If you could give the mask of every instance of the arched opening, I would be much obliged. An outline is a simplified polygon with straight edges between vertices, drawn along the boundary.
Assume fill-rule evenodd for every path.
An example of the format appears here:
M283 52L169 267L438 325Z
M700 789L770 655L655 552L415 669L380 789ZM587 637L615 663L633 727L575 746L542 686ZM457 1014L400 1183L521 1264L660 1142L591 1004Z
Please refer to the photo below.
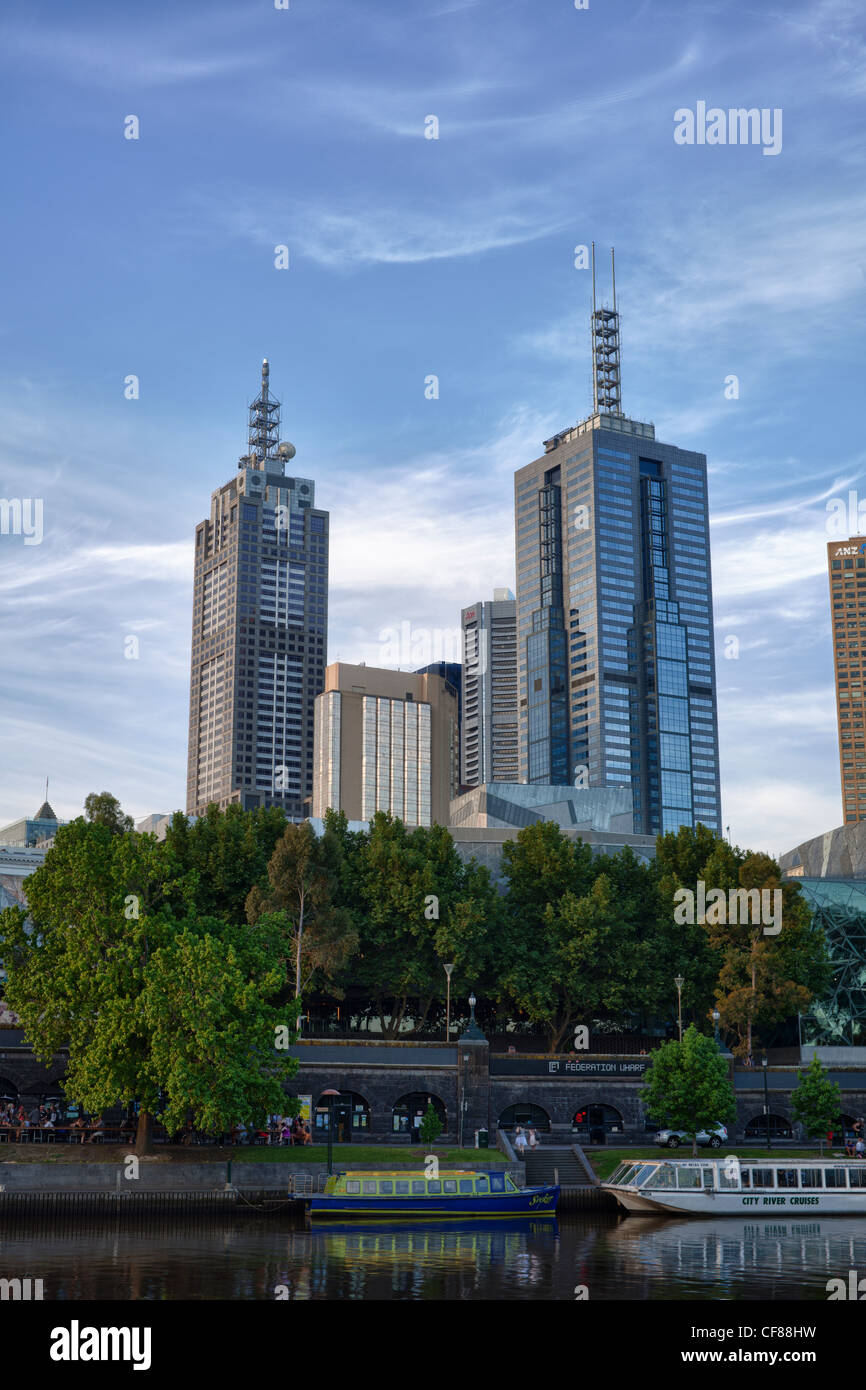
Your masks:
M314 1116L314 1138L322 1142L326 1141L331 1115L334 1123L333 1139L335 1143L341 1144L360 1141L369 1133L370 1121L370 1107L365 1098L357 1093L342 1091L336 1096L323 1095L319 1097Z
M401 1096L392 1108L392 1132L402 1134L409 1133L413 1142L420 1142L420 1124L431 1103L442 1125L443 1131L447 1128L447 1117L445 1105L440 1097L427 1092L415 1092Z
M528 1102L521 1102L507 1107L499 1116L498 1125L499 1129L510 1130L518 1126L527 1127L531 1126L539 1132L550 1133L550 1117L545 1110L539 1106Z
M623 1117L615 1107L603 1104L589 1104L577 1110L572 1119L572 1131L578 1138L593 1144L605 1144L608 1135L622 1135L624 1131Z
M6 1078L0 1076L0 1104L18 1104L19 1094L17 1086L12 1082Z
M769 1133L771 1139L791 1139L793 1135L791 1122L783 1116L773 1113L768 1117L762 1113L755 1116L747 1122L744 1134L746 1139L766 1140L767 1134L767 1121L769 1117Z

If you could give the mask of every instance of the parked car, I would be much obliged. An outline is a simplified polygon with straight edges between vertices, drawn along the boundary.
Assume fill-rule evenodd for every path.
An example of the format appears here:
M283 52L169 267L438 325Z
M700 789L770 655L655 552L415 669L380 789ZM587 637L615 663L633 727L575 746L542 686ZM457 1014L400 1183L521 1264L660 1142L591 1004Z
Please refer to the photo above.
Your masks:
M705 1129L698 1132L696 1138L699 1146L708 1146L712 1148L719 1148L728 1138L728 1129L722 1124L718 1124L709 1130ZM655 1142L658 1146L676 1148L685 1143L691 1143L691 1135L683 1130L667 1128L660 1130L656 1135Z

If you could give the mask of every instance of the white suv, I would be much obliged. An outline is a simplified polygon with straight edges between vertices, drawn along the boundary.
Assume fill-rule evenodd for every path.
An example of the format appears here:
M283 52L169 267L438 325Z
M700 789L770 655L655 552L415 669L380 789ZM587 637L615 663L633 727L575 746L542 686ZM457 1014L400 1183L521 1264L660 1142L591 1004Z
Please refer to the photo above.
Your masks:
M698 1132L696 1138L699 1146L708 1146L712 1148L719 1148L728 1138L728 1132L726 1126L718 1124L710 1130L705 1129ZM656 1134L655 1143L660 1146L673 1148L677 1148L683 1143L691 1143L691 1135L683 1130L667 1128L661 1130Z

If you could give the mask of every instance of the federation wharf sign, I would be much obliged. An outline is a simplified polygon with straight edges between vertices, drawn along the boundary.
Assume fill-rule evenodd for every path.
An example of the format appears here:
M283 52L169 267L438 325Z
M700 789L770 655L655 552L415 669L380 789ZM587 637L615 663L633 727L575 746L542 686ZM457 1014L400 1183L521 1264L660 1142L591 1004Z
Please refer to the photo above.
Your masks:
M650 1057L603 1059L574 1059L567 1057L551 1057L508 1055L495 1055L490 1057L490 1073L496 1075L545 1076L566 1079L604 1079L609 1078L632 1079L642 1077L650 1063Z

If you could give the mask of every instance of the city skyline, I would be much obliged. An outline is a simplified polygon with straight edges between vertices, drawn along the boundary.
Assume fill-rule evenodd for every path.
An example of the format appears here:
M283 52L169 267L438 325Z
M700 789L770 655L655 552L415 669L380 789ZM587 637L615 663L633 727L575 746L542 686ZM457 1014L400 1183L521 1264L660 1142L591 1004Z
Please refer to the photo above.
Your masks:
M586 326L590 285L576 248L616 243L624 337L623 390L630 414L708 458L724 819L734 840L778 852L840 822L832 642L824 578L826 541L860 532L863 458L854 385L863 327L862 42L854 9L838 0L761 17L740 5L683 15L629 3L613 18L601 7L539 16L524 6L443 5L426 16L423 45L412 17L373 3L362 20L344 3L252 17L242 5L221 5L203 28L159 2L134 21L84 2L72 28L13 1L4 15L2 57L12 122L9 177L22 196L5 214L7 259L16 266L0 325L2 495L45 500L42 544L0 536L4 650L0 800L3 823L36 810L47 773L60 818L79 814L85 792L110 788L135 818L184 805L193 532L215 471L238 457L251 367L267 355L296 446L333 522L328 659L384 665L382 632L454 633L467 598L513 580L511 477L557 429L591 409ZM673 114L700 103L785 110L781 151L678 145ZM829 505L844 501L846 526L831 533ZM400 665L413 668L450 653L407 654ZM124 121L139 117L139 139L125 139ZM291 264L278 271L275 247L286 244Z

